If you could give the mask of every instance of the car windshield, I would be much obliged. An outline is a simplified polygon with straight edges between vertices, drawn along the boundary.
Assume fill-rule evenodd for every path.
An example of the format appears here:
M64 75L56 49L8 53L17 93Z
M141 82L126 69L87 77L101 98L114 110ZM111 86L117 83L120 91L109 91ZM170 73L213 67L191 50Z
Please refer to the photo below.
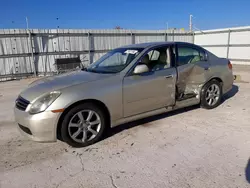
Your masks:
M89 67L85 70L89 72L102 73L117 73L121 71L134 60L143 49L139 48L118 48L120 49L116 49L109 52L103 56L98 60L94 63L89 66Z

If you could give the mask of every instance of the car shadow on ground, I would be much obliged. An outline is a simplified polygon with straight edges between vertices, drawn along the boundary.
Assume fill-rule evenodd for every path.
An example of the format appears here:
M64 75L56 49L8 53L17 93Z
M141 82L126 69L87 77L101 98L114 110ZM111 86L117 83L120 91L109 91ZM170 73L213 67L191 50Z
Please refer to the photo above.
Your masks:
M200 107L199 105L194 105L196 106L185 107L187 108L180 109L173 111L157 115L145 118L138 120L123 124L120 125L110 129L104 137L104 139L105 139L121 132L128 129L138 126L142 125L145 126L149 126L151 122L166 118L172 116L185 112L194 110Z
M233 85L231 90L224 95L222 99L222 103L229 99L230 98L231 98L237 94L239 90L239 87L237 85Z
M105 139L121 132L127 129L142 125L149 125L151 122L162 119L179 114L181 114L181 113L194 110L200 107L200 105L196 105L194 106L186 107L182 109L180 109L162 114L149 117L134 121L128 123L122 124L113 128L109 129L103 139ZM239 91L238 86L234 85L233 85L232 89L227 93L223 96L222 103L234 96Z
M248 163L245 170L246 179L249 184L250 184L250 159L249 157Z

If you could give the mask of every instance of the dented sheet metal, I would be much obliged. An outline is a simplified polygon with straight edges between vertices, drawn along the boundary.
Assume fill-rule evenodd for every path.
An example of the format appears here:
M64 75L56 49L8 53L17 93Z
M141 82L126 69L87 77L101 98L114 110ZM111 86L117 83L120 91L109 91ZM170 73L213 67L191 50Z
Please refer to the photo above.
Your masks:
M205 82L209 79L211 75L210 76L209 66L208 62L198 62L200 63L182 65L177 68L178 72L177 87L178 93L187 94L196 93L194 94L199 94L202 87Z

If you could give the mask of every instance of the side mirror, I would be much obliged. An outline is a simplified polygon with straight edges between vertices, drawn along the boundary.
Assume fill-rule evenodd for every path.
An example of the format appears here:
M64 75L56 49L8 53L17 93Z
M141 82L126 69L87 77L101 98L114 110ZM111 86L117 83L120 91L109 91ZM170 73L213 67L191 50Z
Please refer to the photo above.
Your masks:
M147 65L143 64L139 65L137 65L134 69L133 73L135 74L139 74L147 72L149 72L149 69Z

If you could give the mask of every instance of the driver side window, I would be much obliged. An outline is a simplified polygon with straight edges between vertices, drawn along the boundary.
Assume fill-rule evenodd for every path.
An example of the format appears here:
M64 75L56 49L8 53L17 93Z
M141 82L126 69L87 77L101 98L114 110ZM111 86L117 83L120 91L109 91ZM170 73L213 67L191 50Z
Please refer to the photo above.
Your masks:
M139 64L144 64L148 66L149 71L156 71L165 69L171 67L171 64L170 59L171 61L170 47L159 47L161 48L157 48L150 51L146 54L144 55Z

